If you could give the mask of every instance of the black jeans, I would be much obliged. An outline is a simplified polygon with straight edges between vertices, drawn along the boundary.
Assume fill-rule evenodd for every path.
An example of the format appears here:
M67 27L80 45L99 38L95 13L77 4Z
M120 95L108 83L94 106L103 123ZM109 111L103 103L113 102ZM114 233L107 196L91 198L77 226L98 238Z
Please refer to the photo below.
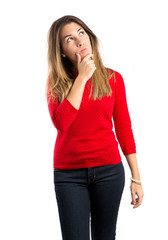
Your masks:
M116 226L119 206L125 183L125 170L121 161L119 164L77 169L65 170L54 170L54 181L55 191L58 208L60 222L62 235L62 240L90 240L90 226L91 228L91 232L92 240L114 240L116 235Z

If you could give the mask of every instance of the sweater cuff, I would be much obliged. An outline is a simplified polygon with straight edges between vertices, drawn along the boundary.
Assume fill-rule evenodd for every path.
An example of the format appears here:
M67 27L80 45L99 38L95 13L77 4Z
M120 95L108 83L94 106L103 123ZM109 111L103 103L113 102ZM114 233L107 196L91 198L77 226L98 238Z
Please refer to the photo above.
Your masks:
M123 153L124 155L136 153L136 149L130 149L123 151Z

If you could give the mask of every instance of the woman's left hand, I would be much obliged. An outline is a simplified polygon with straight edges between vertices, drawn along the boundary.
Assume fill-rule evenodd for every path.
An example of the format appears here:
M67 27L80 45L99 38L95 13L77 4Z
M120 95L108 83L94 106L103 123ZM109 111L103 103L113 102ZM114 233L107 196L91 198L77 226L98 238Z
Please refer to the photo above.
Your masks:
M136 184L138 183L131 182L130 190L131 190L132 201L131 204L135 206L132 208L136 208L139 207L142 203L142 199L143 201L144 194L143 190L142 185Z

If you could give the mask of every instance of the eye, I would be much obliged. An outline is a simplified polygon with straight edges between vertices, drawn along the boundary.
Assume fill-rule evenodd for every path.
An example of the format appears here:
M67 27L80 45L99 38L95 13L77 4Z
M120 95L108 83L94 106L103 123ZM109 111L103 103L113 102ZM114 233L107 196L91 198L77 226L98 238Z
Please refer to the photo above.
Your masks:
M80 34L82 33L84 36L84 31L81 31Z
M74 39L71 37L70 36L67 40L67 44L68 43L70 39ZM79 32L80 36L82 32L82 35L84 35L84 31Z
M67 39L67 42L69 42L69 39L74 39L71 37Z

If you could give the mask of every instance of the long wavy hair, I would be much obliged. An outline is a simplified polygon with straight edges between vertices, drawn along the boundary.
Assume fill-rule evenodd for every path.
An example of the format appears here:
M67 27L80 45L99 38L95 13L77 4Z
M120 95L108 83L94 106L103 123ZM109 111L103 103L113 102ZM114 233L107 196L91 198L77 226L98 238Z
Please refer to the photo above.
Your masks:
M112 92L109 82L109 78L114 75L114 71L104 66L99 53L98 48L98 39L96 36L83 21L76 17L71 15L66 15L53 22L49 30L48 35L48 75L46 84L45 89L47 100L51 99L55 100L57 98L60 103L66 98L70 91L76 78L72 70L72 63L67 57L65 58L61 55L62 51L60 32L65 25L74 22L78 24L85 30L88 35L90 39L94 61L96 68L92 76L91 82L91 86L89 98L91 98L92 94L92 87L93 89L93 99L95 100L96 98L101 99L105 95L110 96Z

